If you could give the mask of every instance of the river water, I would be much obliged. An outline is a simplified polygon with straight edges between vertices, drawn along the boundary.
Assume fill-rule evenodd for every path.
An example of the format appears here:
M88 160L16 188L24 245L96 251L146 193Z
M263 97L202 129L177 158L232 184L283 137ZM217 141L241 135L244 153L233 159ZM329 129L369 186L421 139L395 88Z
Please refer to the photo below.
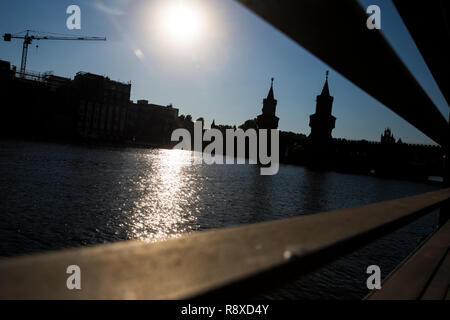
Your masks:
M130 239L157 241L195 231L265 221L378 202L435 190L436 186L410 182L331 172L316 172L300 166L281 165L278 175L262 177L256 165L193 165L190 151L79 146L64 144L2 140L0 146L0 257ZM378 264L384 277L427 235L435 229L438 213L433 213L309 275L297 279L275 291L268 293L264 297L279 299L359 299L366 294L367 265Z

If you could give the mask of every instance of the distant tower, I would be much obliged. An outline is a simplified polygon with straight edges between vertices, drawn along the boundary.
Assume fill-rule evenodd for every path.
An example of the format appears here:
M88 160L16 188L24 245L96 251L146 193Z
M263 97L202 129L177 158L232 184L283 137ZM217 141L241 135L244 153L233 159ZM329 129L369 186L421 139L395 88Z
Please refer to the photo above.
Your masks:
M271 80L271 86L267 96L267 98L263 99L263 103L262 114L257 117L258 128L263 129L278 129L278 124L279 118L275 114L276 109L277 101L274 97L273 88L273 83L274 77Z
M312 142L317 145L326 145L332 141L332 131L335 127L336 118L331 114L332 110L332 105L334 98L330 96L328 84L328 71L326 71L326 80L322 90L321 94L316 97L316 109L315 114L310 115L310 121L309 125L311 128L311 132L309 137Z
M390 129L391 128L386 128L384 132L381 136L380 142L383 144L392 144L396 142L395 138Z

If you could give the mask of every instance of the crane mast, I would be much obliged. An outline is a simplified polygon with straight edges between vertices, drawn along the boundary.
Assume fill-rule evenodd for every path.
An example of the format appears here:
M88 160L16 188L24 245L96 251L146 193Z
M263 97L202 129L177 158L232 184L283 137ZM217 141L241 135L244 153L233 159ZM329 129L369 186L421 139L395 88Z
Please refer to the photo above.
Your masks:
M76 40L99 41L106 41L106 37L99 37L77 36L49 36L39 35L39 33L34 34L30 34L31 30L26 30L26 35L15 35L8 33L3 34L4 41L11 41L11 39L23 39L22 59L21 60L20 74L23 76L25 74L27 59L28 50L28 46L35 40Z

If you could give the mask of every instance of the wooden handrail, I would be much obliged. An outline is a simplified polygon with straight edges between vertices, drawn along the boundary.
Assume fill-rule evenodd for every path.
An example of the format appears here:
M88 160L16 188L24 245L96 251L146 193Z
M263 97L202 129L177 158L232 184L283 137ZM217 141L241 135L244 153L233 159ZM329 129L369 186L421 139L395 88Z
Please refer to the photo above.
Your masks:
M420 299L437 300L445 299L446 294L449 289L448 286L450 282L450 256L448 252L450 244L450 222L448 222L430 236L394 270L384 279L381 290L374 290L367 295L364 299L375 300L416 300Z
M423 194L364 206L241 226L194 233L175 239L154 243L128 241L13 258L0 259L0 298L5 299L169 299L203 297L216 297L231 294L247 294L249 288L260 290L255 284L261 284L257 277L264 277L263 285L273 282L278 283L283 277L302 272L362 245L438 207L450 198L450 188ZM69 265L78 265L81 269L81 290L69 290L66 286L67 275L66 270Z

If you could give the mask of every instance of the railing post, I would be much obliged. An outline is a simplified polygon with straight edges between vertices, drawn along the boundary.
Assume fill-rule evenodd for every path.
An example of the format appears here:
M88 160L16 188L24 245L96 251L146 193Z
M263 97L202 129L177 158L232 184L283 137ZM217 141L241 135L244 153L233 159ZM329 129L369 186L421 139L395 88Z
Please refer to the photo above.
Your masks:
M444 188L448 188L450 185L450 150L450 143L448 139L447 141L447 145L444 146L445 158L444 162L443 185ZM438 226L439 228L443 226L449 219L450 213L450 205L449 201L445 201L447 202L444 202L440 209ZM450 112L449 114L449 127L447 130L447 136L450 137Z

